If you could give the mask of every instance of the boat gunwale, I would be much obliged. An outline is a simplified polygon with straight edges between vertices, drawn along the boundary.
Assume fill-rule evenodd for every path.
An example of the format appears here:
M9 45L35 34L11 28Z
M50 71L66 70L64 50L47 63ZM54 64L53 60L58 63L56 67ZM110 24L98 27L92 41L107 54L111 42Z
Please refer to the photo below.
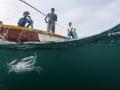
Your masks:
M30 31L40 34L48 35L60 38L63 38L64 40L65 37L61 35L52 33L50 33L46 31L35 29L22 27L20 26L10 25L6 25L2 24L1 26L0 24L0 31L1 29L2 28L11 30L14 29L12 30L17 30Z

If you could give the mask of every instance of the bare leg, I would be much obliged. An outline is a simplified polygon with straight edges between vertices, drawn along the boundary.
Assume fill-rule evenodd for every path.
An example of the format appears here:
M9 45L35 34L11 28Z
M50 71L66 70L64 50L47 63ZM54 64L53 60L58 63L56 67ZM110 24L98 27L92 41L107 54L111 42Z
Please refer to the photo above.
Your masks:
M53 33L55 33L55 22L52 22L51 27L52 34Z

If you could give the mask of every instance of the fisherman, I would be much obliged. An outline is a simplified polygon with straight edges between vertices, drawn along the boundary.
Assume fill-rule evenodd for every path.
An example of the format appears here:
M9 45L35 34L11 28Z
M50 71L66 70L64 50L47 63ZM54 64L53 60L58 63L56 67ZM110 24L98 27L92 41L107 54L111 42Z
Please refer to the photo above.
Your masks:
M71 39L77 39L78 37L77 32L76 34L76 29L72 27L72 23L70 21L69 23L68 34L68 38Z
M53 8L51 8L51 13L48 13L46 17L45 18L45 22L48 23L47 30L48 32L52 31L50 32L55 33L55 21L57 21L57 15L54 13L55 9Z
M74 28L73 29L72 24L73 23L69 22L68 35L69 39L72 39L73 37L73 33L72 32Z
M77 39L78 37L77 32L76 34L76 29L74 27L74 30L72 32L72 37L73 39Z
M25 11L23 14L23 18L20 18L18 22L18 26L25 27L29 28L31 26L32 29L33 27L33 21L29 15L30 15L29 11Z

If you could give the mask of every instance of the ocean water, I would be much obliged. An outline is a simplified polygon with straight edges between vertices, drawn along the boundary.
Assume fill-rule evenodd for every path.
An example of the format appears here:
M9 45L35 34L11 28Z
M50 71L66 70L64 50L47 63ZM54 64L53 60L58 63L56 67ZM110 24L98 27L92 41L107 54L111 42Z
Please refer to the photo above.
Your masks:
M36 48L32 49L24 49L26 50L18 49L10 49L6 48L0 49L0 90L118 90L120 89L119 84L120 86L120 46L92 46L87 45L87 46L76 47L66 48L46 49L40 49ZM12 61L19 58L21 59L25 57L32 56L34 55L35 52L37 56L35 66L38 66L42 68L41 72L40 70L40 74L36 71L35 70L28 72L20 73L16 73L14 72L8 73L9 69L7 64Z
M63 42L47 42L49 43L41 42L26 42L20 43L6 42L0 41L0 90L120 90L120 32L119 34L120 29L120 25L117 25L117 26L107 31L97 35L86 38L75 40L67 40Z

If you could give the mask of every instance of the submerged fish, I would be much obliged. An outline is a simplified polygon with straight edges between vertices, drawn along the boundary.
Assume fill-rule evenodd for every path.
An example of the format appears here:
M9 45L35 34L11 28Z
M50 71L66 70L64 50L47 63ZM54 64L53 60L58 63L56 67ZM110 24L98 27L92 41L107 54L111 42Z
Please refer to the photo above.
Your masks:
M42 67L36 66L35 65L37 56L35 55L33 56L26 57L22 59L18 59L14 60L9 63L8 62L8 66L9 70L8 73L15 72L16 73L20 73L29 72L34 70L38 72L39 74L42 69L40 68Z

